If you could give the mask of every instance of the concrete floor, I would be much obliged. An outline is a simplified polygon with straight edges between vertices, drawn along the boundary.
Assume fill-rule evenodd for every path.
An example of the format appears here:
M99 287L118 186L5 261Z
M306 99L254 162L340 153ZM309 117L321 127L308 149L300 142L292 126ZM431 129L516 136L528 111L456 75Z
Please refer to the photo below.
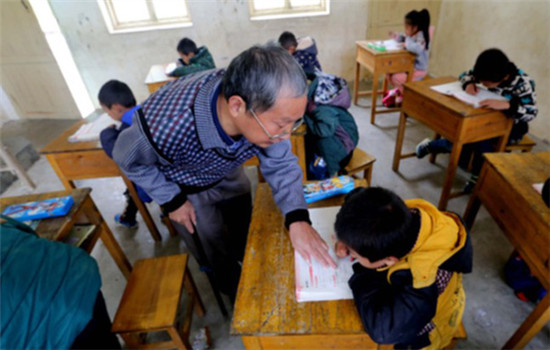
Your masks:
M513 248L483 207L479 213L472 231L474 250L474 272L464 277L467 302L463 321L469 338L459 342L456 349L493 349L500 348L532 310L534 305L517 299L503 280L503 267ZM404 198L423 198L437 205L444 177L448 156L439 156L436 164L430 164L427 159L419 160L413 158L402 160L399 173L392 172L391 167L398 121L398 113L378 115L376 126L370 125L370 108L366 108L370 103L363 99L358 106L353 106L349 111L354 115L360 131L359 147L377 158L374 168L373 185L391 188ZM154 243L140 217L137 231L115 226L113 216L124 208L123 181L117 178L102 179L78 181L78 187L92 187L92 197L131 262L141 259L188 252L183 242L179 237L172 238L160 223L158 206L150 204L149 209L155 219L163 237L162 242ZM244 349L241 339L229 336L230 320L222 317L216 304L206 277L199 271L196 263L191 259L191 270L207 309L207 317L197 318L194 327L208 326L211 332L214 349ZM21 136L29 139L38 150L75 121L38 121L10 122L2 127L1 133L3 137ZM127 283L100 241L91 255L98 261L102 277L104 293L108 310L112 319ZM46 159L42 156L29 170L29 174L38 186L33 192L37 193L64 189ZM412 119L408 124L404 144L404 151L413 150L414 145L423 138L433 135L430 130ZM527 349L550 348L550 329L548 325L528 344ZM468 197L461 197L450 201L448 209L463 215ZM32 193L17 180L2 196L10 196ZM460 189L468 178L468 174L459 169L454 189ZM534 151L550 151L550 145L539 141Z

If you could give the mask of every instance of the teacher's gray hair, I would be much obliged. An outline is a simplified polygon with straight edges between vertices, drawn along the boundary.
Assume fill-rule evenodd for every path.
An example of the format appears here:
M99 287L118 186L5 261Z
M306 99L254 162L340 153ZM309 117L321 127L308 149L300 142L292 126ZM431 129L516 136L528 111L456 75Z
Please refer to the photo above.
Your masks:
M259 113L271 109L282 90L291 97L300 97L306 95L307 91L306 77L301 67L289 53L278 45L269 43L265 45L257 45L250 48L240 54L232 60L223 77L221 91L226 99L236 95L241 97L247 105L247 109L252 109Z

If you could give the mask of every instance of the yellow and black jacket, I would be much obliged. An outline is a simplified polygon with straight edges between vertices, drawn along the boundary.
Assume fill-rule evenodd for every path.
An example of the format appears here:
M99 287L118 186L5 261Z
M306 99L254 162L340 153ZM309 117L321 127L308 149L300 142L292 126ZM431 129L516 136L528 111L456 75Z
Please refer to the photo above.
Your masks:
M358 264L354 265L354 274L349 282L358 310L366 331L375 342L383 344L395 344L395 348L402 349L439 349L448 345L461 323L465 302L465 295L462 285L462 273L471 273L473 252L469 236L458 215L440 211L431 204L423 200L407 200L407 206L418 211L420 218L420 227L417 240L412 250L395 264L389 268L374 270L367 269Z

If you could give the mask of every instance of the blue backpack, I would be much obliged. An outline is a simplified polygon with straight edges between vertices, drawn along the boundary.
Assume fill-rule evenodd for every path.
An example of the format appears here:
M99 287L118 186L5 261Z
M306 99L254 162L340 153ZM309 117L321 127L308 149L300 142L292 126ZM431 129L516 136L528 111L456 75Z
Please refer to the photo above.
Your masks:
M538 302L545 296L547 292L540 283L531 273L526 263L519 254L515 253L509 259L505 266L505 275L506 283L511 287L518 298L524 301L529 301Z

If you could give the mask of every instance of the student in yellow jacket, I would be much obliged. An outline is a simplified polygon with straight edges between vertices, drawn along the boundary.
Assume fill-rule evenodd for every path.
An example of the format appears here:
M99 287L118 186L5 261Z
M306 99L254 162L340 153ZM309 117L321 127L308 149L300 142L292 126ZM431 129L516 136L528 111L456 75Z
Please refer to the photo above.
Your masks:
M353 292L356 305L366 331L375 342L383 344L394 344L396 349L410 348L417 349L440 349L448 345L460 326L465 304L465 295L462 285L462 273L471 273L473 252L468 233L457 215L440 211L430 203L420 199L403 201L394 192L381 188L359 188L349 194L336 219L335 228L339 240L336 246L336 254L341 257L350 255L357 260L349 284Z

